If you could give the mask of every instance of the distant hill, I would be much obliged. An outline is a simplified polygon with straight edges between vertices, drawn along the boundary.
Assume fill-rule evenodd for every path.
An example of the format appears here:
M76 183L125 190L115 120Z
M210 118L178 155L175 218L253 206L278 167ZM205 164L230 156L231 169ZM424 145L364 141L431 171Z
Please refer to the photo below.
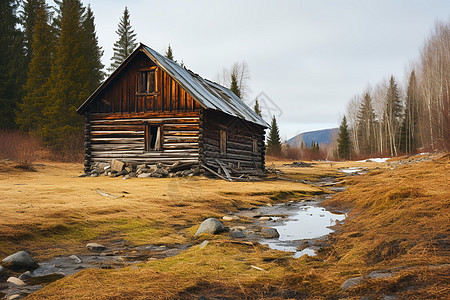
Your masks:
M287 140L287 144L288 144L292 147L301 147L302 142L309 147L311 146L312 142L322 144L330 144L333 140L333 135L338 133L338 128L333 128L331 129L327 129L307 132L299 134Z

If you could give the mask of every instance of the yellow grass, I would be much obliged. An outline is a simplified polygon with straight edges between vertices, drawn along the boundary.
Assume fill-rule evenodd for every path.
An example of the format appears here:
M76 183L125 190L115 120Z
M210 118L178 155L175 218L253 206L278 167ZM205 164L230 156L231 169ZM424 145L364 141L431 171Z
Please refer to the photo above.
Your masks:
M449 266L429 267L449 263L448 243L449 205L449 155L442 155L433 161L403 165L396 161L386 164L353 162L333 163L320 162L312 168L293 168L280 166L286 162L276 161L275 166L286 172L282 177L315 181L327 176L339 176L349 188L326 202L330 208L351 210L348 217L332 236L332 245L320 251L318 256L293 259L283 252L272 250L260 245L239 245L228 243L227 233L215 237L206 247L201 249L198 244L207 237L193 238L196 227L206 217L220 217L229 211L299 198L323 191L316 186L286 181L237 183L200 178L182 179L163 179L77 178L81 172L81 165L45 163L35 174L15 170L8 166L0 165L0 188L5 192L0 229L0 254L4 256L18 250L29 249L39 260L60 254L82 253L86 241L106 242L119 237L137 244L150 244L193 243L193 247L177 256L160 260L155 260L118 270L86 270L52 283L29 298L38 299L196 299L204 295L210 299L225 298L231 299L340 298L358 299L362 294L376 299L384 295L396 294L405 299L445 298L449 291ZM348 278L367 274L371 271L403 266L392 278L371 280L345 292L340 290L341 284ZM367 167L373 171L364 176L346 177L335 171L340 168L356 166ZM97 189L115 196L120 198L105 197L99 194Z

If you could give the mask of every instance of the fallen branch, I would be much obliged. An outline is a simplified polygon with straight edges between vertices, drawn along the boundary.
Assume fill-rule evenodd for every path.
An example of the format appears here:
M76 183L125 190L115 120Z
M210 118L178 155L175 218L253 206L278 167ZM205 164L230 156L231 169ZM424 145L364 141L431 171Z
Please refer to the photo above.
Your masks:
M118 196L112 195L108 193L104 192L103 193L100 189L96 189L97 192L101 195L106 197L117 198L121 198Z
M256 266L251 265L250 267L260 271L268 272L268 271L263 269Z

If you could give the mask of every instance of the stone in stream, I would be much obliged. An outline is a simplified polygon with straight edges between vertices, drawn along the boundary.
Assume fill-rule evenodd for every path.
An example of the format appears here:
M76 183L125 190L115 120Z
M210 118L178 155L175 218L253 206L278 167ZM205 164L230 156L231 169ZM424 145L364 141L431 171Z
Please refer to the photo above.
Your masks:
M97 243L89 243L86 245L86 249L87 248L92 251L96 251L97 252L105 250L106 248L105 246Z
M28 253L24 251L20 251L9 256L2 260L2 263L4 267L9 268L15 270L33 270L39 267L38 265Z
M78 263L82 263L82 261L78 256L74 255L70 255L69 258L75 261L75 263L80 264Z
M280 236L277 230L277 229L270 227L263 227L261 230L262 236L265 238L278 238Z
M214 218L209 218L202 222L202 223L195 234L195 236L204 233L210 234L214 234L219 233L225 231L225 228L221 222Z
M16 277L9 277L7 280L8 283L13 283L11 284L22 286L26 285L22 280Z

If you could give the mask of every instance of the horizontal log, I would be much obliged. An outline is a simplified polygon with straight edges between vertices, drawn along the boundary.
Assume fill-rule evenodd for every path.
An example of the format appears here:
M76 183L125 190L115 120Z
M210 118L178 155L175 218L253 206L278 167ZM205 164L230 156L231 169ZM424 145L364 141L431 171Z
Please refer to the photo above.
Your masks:
M199 111L193 111L191 112L158 112L136 113L95 113L91 115L91 120L108 119L122 119L139 118L143 119L156 118L171 118L194 117L199 117Z
M165 124L163 125L164 131L177 131L181 130L186 131L198 131L199 129L199 128L198 124L186 125L171 125Z
M154 123L175 124L173 125L180 124L199 124L199 118L154 118L152 119L128 119L106 120L96 120L92 121L92 126L105 126L112 125L110 126L119 125L131 125L129 126L143 125L147 123Z
M143 135L144 133L144 131L142 127L137 131L130 130L128 131L118 130L110 131L106 131L92 130L91 133L92 136L105 135L121 134L136 135Z
M170 163L172 164L178 161L181 161L187 163L189 162L194 163L199 161L197 159L187 158L121 158L120 160L124 162L141 163L147 163L149 164L162 162L163 163ZM105 158L97 157L92 159L93 162L110 162L112 158Z
M216 152L208 151L204 151L205 156L210 158L229 159L234 159L244 161L250 161L248 162L257 161L261 161L261 158L259 157L254 157L250 156L242 155L227 153L226 155L222 155Z
M138 159L149 158L159 158L163 159L170 158L175 159L184 158L188 158L192 159L194 158L198 158L198 154L193 153L181 154L171 154L157 155L157 153L153 153L149 152L137 155L138 154L113 154L105 152L103 153L104 152L100 153L93 154L91 159L100 158L127 158L129 159L134 158Z
M143 144L93 144L95 145L91 145L90 149L93 150L135 150L144 151L144 147L145 148Z
M91 140L91 144L143 144L144 142L144 138L92 138Z
M180 143L178 142L185 143L183 142L190 143L197 143L199 142L199 138L198 137L182 136L168 137L164 136L164 144L169 143Z
M198 131L164 131L164 135L182 136L198 136Z

